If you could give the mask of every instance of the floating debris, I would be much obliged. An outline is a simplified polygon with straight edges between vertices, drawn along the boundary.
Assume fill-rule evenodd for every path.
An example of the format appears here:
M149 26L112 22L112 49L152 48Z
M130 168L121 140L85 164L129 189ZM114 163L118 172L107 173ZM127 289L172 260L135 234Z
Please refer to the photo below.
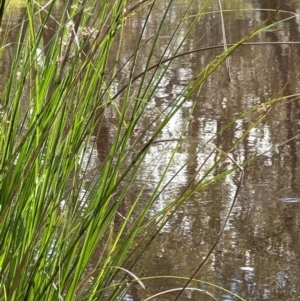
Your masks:
M288 198L280 198L280 202L281 201L284 203L300 203L300 198L292 198L286 197Z

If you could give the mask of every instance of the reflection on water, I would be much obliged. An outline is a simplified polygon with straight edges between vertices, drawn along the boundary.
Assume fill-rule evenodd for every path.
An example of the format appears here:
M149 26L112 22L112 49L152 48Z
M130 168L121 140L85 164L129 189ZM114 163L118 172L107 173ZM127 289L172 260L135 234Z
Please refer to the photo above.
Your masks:
M246 167L242 189L225 229L222 239L204 267L196 277L203 282L193 282L191 286L210 292L219 300L239 300L227 292L210 285L210 282L239 295L246 300L300 300L300 198L300 138L300 98L296 96L286 101L282 102L271 111L267 120L252 129L246 139L230 154L240 164L259 154L259 158ZM292 78L284 93L292 95L300 92L300 74L294 70L300 59L300 44L269 44L280 41L293 42L300 41L300 4L295 0L285 7L287 14L279 14L274 21L296 14L295 18L280 25L280 30L271 30L262 33L251 42L267 42L263 45L255 44L241 46L231 58L231 80L229 84L224 65L202 86L199 95L189 99L168 124L156 143L152 146L144 161L140 181L136 186L146 183L149 191L155 188L171 157L173 148L178 147L171 166L161 187L166 187L158 196L149 214L150 218L172 201L190 181L201 179L219 157L216 147L226 149L236 141L250 124L251 120L237 118L232 128L219 135L220 129L243 112L276 96L287 81ZM189 199L163 228L157 246L157 251L144 275L158 275L191 276L216 240L232 202L239 180L239 171L217 183L212 184ZM185 83L198 69L220 53L221 48L190 54L176 60L160 85L149 106L149 120L145 120L145 129L156 113L171 109L170 103L184 87ZM278 1L229 1L223 4L223 9L247 8L249 10L224 14L228 43L233 43L267 17L268 12L262 9L275 9ZM223 39L219 13L206 15L185 42L183 50L219 45ZM167 278L145 282L146 291L136 286L126 300L143 300L147 296L169 289L183 286L186 282ZM84 167L92 170L99 164L105 152L105 144L113 134L111 127L102 128L102 140L88 144L87 154L83 154ZM128 21L125 29L128 39L124 47L124 56L130 56L144 19L138 15ZM145 39L157 31L157 22L164 14L161 8L157 7L150 19ZM179 300L209 300L208 295L195 291L186 291ZM181 17L184 10L184 2L179 2L168 18L171 24ZM10 60L8 51L1 67L3 77ZM159 49L164 51L168 32L159 40ZM154 300L174 300L174 292ZM234 166L231 161L219 167L225 170ZM113 123L115 117L113 112L106 117ZM174 43L173 50L180 42L179 38ZM197 14L198 8L196 3L193 11Z
M234 158L241 164L253 156L261 154L260 158L246 167L243 187L225 230L223 237L209 261L198 275L198 279L216 284L238 294L247 300L299 300L300 296L299 260L300 238L299 232L300 214L298 200L300 194L299 141L300 100L296 97L273 109L268 120L251 130L247 138L233 152ZM189 113L189 108L197 100L196 108L181 140L168 179L180 170L176 177L176 187L172 187L161 194L153 208L153 214L172 201L172 195L180 192L180 187L184 187L195 174L211 152L213 145L229 145L242 134L249 124L247 120L236 119L233 130L225 132L223 137L216 136L220 128L240 113L275 96L294 71L292 63L298 61L300 56L299 45L277 45L267 44L263 46L251 45L238 49L231 59L231 73L232 81L228 83L225 70L221 67L217 74L213 75L202 88L199 99L194 99L176 115L172 123L168 125L161 139L179 138L185 126L182 122ZM234 196L238 182L239 175L237 173L216 184L212 185L187 201L184 205L164 227L158 247L158 256L154 258L147 271L149 275L163 275L190 276L201 262L216 239ZM155 95L156 107L164 109L176 94L176 86L180 88L184 83L184 77L194 73L199 64L203 64L219 52L210 53L199 53L179 62L165 81L165 86L160 88L158 95ZM258 11L229 15L225 15L228 33L233 42L267 16L264 12ZM281 30L268 31L256 38L255 42L299 41L300 32L298 22L294 19L282 25ZM165 143L151 150L146 168L151 166L153 178L162 173L172 152ZM184 282L167 279L149 283L146 293L138 288L133 292L134 300L141 300L153 293L181 286ZM210 32L210 39L201 40L203 46L219 44L221 40L220 23L213 24L219 17L214 15L203 21L202 25L208 27ZM239 300L225 291L214 288L207 283L197 284L190 285L199 287L212 293L220 300ZM180 300L208 300L209 296L189 291L184 294ZM299 75L297 72L285 93L293 94L299 93ZM200 36L196 34L186 43L187 49L193 49ZM199 172L199 179L215 161L214 154L207 163L207 168L202 168ZM300 8L298 3L293 2L288 9L294 12ZM174 300L175 293L164 296L164 300ZM151 164L152 158L157 158L155 169ZM279 144L292 138L284 147ZM257 7L270 8L263 5L257 3ZM203 147L209 140L210 146ZM165 242L171 232L172 236ZM194 155L196 159L189 161Z

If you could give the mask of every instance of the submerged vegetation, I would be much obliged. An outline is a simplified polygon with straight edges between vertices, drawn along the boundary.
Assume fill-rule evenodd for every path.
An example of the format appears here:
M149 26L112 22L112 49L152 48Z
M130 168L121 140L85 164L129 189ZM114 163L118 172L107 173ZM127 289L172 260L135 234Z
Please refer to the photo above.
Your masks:
M275 104L283 98L280 94L261 107L255 107L231 121L251 116L251 124L229 148L223 149L208 142L204 147L212 150L207 159L214 154L217 158L206 171L199 176L202 166L180 194L172 194L172 201L153 215L148 214L162 193L172 186L180 170L171 173L172 164L190 121L190 116L186 116L181 132L168 141L160 138L164 128L194 95L201 95L202 84L226 61L238 47L271 26L267 21L257 25L242 39L231 45L226 45L217 57L186 79L185 85L162 112L153 107L152 99L175 60L189 54L182 51L191 31L208 10L211 1L203 1L196 15L191 13L194 1L184 5L185 9L180 19L170 28L165 20L177 2L170 0L158 25L155 36L145 39L144 35L153 11L160 1L103 1L81 0L39 2L27 1L18 25L13 24L8 3L2 0L0 9L1 33L1 68L5 68L6 83L1 83L0 164L0 300L124 300L132 285L143 285L143 270L152 258L153 246L160 231L184 202L207 186L235 172L240 174L236 193L232 202L233 207L242 179L243 169L229 154L270 111ZM163 151L156 160L165 160L165 169L161 170L154 189L149 192L148 185L156 168L156 163L147 161L147 155L156 145L165 145L172 150L172 156L164 157ZM124 50L124 29L136 14L142 14L144 21L139 36L134 37L135 51L129 55ZM167 33L169 37L163 50L157 48L158 40ZM195 277L216 245L222 233L191 279ZM224 159L232 163L228 169L220 168ZM187 21L189 25L183 36L181 28ZM224 133L233 124L227 124L219 133ZM15 34L13 42L9 39L12 30ZM12 61L5 60L9 52ZM270 18L279 12L270 12ZM196 102L189 107L192 112Z

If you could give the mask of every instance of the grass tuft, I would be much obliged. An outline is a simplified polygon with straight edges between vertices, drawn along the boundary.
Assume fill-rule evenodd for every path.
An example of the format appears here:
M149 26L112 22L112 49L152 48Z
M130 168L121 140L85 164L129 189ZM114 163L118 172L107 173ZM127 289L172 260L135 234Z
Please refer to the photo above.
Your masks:
M239 166L225 172L217 172L222 161L269 112L264 111L230 148L223 150L213 149L207 159L218 151L218 160L199 178L201 167L182 193L174 196L173 202L150 217L150 210L161 194L175 183L178 171L169 177L175 157L190 120L190 115L184 121L183 127L177 138L169 141L161 140L161 134L167 125L195 94L200 94L202 85L235 50L254 36L268 27L265 22L259 25L245 37L233 44L229 44L221 54L191 77L175 98L163 110L151 107L151 101L175 60L187 54L183 52L184 43L203 15L208 13L209 0L205 1L197 15L191 14L192 0L187 6L182 16L174 26L164 49L157 57L158 40L168 32L167 18L175 3L170 0L154 35L145 41L144 36L158 1L143 1L131 6L125 0L109 1L72 0L65 3L56 1L44 3L26 1L23 14L16 28L9 23L4 24L6 1L2 1L0 7L0 23L2 31L0 50L2 58L9 52L12 58L10 62L2 60L8 70L5 80L5 86L1 84L0 161L0 300L123 300L134 281L143 286L141 275L150 258L154 243L162 228L192 195L240 168ZM136 12L143 13L144 21L134 51L122 66L118 62L124 59L123 47L125 39L124 30ZM166 158L163 152L152 162L147 161L153 147L158 145L167 146L172 149L172 155ZM162 159L165 163L153 191L149 191L148 185L152 180L152 174ZM15 31L14 41L10 41L5 27ZM181 30L187 21L189 25L183 35ZM151 121L148 126L143 126L150 116ZM246 118L250 111L237 118ZM269 102L273 106L280 98ZM141 56L144 49L148 56ZM144 182L139 182L142 173ZM100 150L101 154L94 156Z

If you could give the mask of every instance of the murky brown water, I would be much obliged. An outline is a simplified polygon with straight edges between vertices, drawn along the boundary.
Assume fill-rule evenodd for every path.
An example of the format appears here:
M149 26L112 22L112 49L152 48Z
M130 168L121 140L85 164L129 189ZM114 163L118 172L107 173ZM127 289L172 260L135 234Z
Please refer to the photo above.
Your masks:
M283 301L300 300L300 97L296 96L287 101L282 101L272 110L267 119L250 132L248 136L231 154L240 165L255 155L262 154L258 159L246 166L241 191L222 238L208 261L196 276L201 282L193 282L191 286L206 290L222 301L239 300L228 293L208 284L212 283L237 294L248 301L261 300ZM164 190L155 203L149 217L170 202L197 173L196 180L204 175L215 159L211 158L202 169L198 170L212 150L212 146L202 148L208 140L226 150L249 125L249 121L240 119L236 121L233 129L217 136L217 132L239 114L276 96L291 77L290 83L284 91L284 95L300 94L300 44L276 44L276 42L300 42L300 2L295 0L283 8L288 12L277 15L273 22L296 14L296 18L290 20L273 29L262 33L252 40L252 44L241 46L232 56L230 62L230 83L224 65L206 81L198 97L191 98L167 126L160 138L164 140L177 139L185 125L184 121L191 113L191 120L187 127L174 161L165 183L178 171L174 181ZM237 172L223 180L210 186L190 198L164 227L157 243L156 250L158 255L154 256L144 275L168 275L190 277L216 240L232 202L239 180L239 173ZM163 83L152 100L151 108L163 111L183 88L188 78L223 50L214 49L207 51L203 50L177 59L164 77ZM234 43L267 17L269 13L264 9L275 9L281 1L240 1L223 1L223 9L241 11L224 13L228 43ZM219 13L208 14L199 22L184 45L183 51L218 45L222 42L222 31ZM154 189L157 179L162 173L171 154L171 149L175 142L155 144L148 153L137 188L148 180L148 190ZM185 281L170 279L145 281L146 291L136 285L127 300L138 301L158 292L183 286ZM128 21L125 31L128 39L123 51L124 58L130 56L144 21L140 13ZM150 20L145 40L155 32L168 1L160 0ZM180 300L214 300L203 293L189 290L181 296ZM179 1L168 17L171 26L182 14L185 8L184 1ZM160 40L158 46L162 52L168 40L168 31ZM100 140L95 160L101 161L103 154L103 144ZM1 65L2 77L10 60L9 51ZM175 299L175 292L154 299L170 301ZM108 127L103 130L106 142L112 134ZM202 1L196 1L193 10L197 14ZM218 10L217 0L215 6L210 10ZM12 31L8 39L15 39ZM149 122L153 113L149 109ZM265 42L262 46L253 42ZM195 111L190 110L196 102ZM148 175L152 174L151 182ZM284 145L276 147L285 141Z

